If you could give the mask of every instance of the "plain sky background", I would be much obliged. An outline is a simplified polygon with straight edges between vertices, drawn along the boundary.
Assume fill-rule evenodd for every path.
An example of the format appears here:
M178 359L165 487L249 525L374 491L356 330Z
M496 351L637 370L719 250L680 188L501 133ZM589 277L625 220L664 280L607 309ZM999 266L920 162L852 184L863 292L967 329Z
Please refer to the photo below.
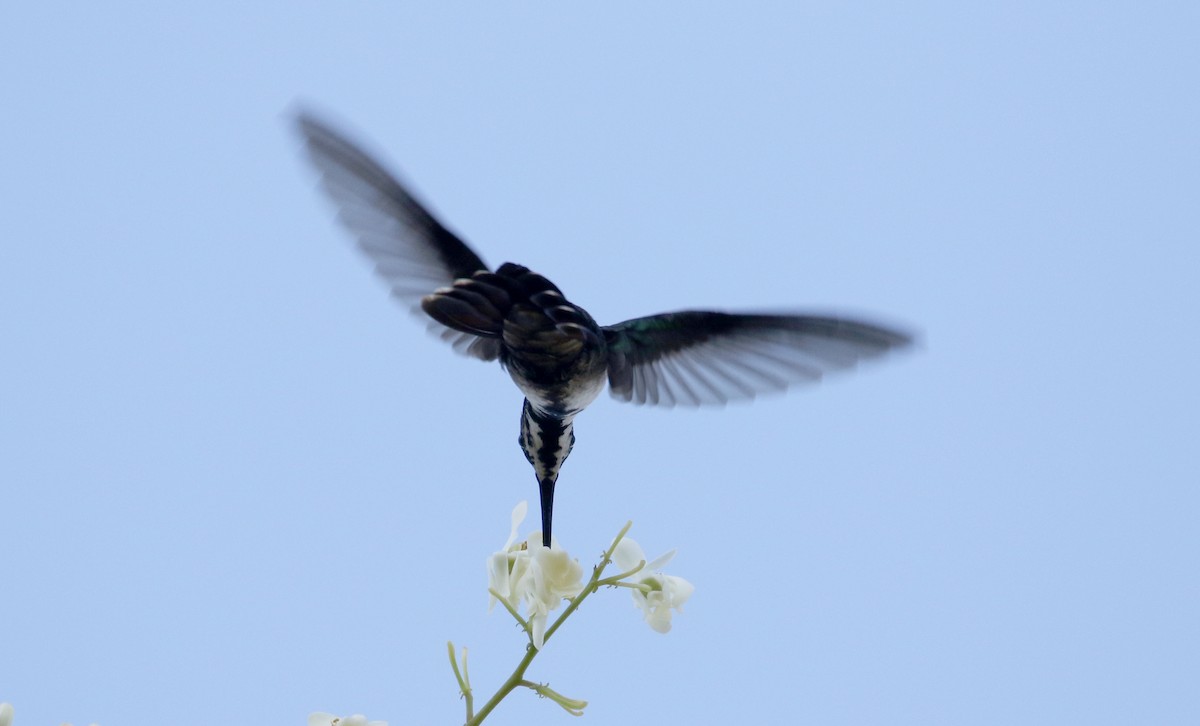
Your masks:
M516 442L521 396L499 367L455 356L394 305L334 221L288 121L298 102L323 111L395 168L492 265L515 260L545 274L603 323L680 308L841 310L910 326L922 334L922 348L814 387L722 410L643 410L603 397L576 422L577 446L560 479L555 534L588 565L627 518L650 556L678 546L671 569L698 589L667 637L647 629L624 592L601 592L549 644L528 675L590 702L585 724L1200 724L1200 468L1197 464L1200 350L1200 6L1193 2L655 3L231 3L200 3L17 3L0 23L0 137L0 698L16 705L15 725L302 724L310 711L361 712L397 726L462 722L444 642L469 646L474 683L484 699L516 664L523 642L503 612L486 613L484 559L506 539L510 508L537 488ZM575 723L554 705L518 692L494 714L494 723Z

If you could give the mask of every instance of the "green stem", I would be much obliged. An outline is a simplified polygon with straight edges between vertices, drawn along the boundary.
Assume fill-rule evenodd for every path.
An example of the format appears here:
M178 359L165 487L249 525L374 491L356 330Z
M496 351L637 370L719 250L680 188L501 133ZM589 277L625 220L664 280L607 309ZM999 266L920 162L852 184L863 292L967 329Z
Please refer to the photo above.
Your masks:
M463 679L466 685L464 693L464 697L466 708L466 714L469 721L473 716L473 690L470 684L469 672L466 647L464 647L462 653L462 665Z
M454 649L453 643L448 641L448 652L452 667L461 692L465 700L468 723L473 718L473 694L469 682L469 674L467 674L466 651L464 647L463 656L463 667L461 672L459 668Z
M638 565L628 571L614 575L599 581L598 586L629 586L621 581L639 572L646 566L646 560L640 560Z
M513 690L521 685L525 671L539 651L530 644L524 657L520 662L515 670L488 702L483 705L473 718L468 718L465 726L475 726L481 723L492 710Z
M528 623L516 610L508 601L493 589L489 588L489 594L501 603L505 608L516 620L523 629L532 637L532 632Z
M611 557L618 544L632 526L632 521L627 521L603 556L601 560L593 570L593 575L578 597L573 599L561 616L548 628L544 636L544 641L549 639L558 628L580 605L585 598L599 588L600 576L607 565L611 563Z

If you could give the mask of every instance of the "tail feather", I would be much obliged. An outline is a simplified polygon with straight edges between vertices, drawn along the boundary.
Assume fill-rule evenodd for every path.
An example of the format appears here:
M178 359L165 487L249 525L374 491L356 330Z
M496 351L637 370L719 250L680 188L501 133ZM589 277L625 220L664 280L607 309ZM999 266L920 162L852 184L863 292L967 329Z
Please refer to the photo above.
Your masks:
M503 284L496 281L497 276L490 273L482 272L471 277L456 280L451 287L441 288L422 299L421 306L425 313L438 322L454 330L490 338L497 338L502 334L504 320L512 306L512 296Z

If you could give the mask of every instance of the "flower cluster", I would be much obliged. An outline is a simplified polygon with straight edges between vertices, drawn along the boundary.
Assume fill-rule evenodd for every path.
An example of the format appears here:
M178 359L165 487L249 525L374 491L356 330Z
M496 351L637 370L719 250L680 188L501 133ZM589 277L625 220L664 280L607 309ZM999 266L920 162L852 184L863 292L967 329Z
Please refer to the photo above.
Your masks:
M543 645L549 613L559 607L564 599L576 597L582 589L583 567L553 540L551 548L543 547L541 532L532 533L525 541L517 542L518 529L527 514L528 504L522 500L512 511L510 535L503 549L493 554L488 560L489 590L491 594L490 606L493 607L499 598L511 612L516 613L524 602L527 613L533 645L540 650Z
M492 607L499 599L515 617L523 604L527 610L528 625L534 647L540 650L543 646L549 614L566 599L576 598L584 588L582 567L554 540L552 548L543 547L540 532L534 532L526 540L518 541L518 530L528 511L528 503L523 501L512 510L510 534L503 548L488 559L489 589ZM623 574L597 582L604 585L627 587L631 589L635 605L642 610L645 621L657 632L664 633L670 631L672 612L679 611L694 591L694 586L682 577L663 574L661 570L675 555L675 550L648 562L641 546L621 533L612 550L612 560Z
M447 644L449 659L465 703L467 725L475 726L483 721L505 697L518 687L527 688L552 701L573 715L582 715L586 700L564 696L543 683L526 680L525 673L547 640L580 606L584 600L601 589L623 587L631 590L635 605L642 610L645 621L657 632L666 633L671 629L671 617L693 593L694 587L683 578L663 574L660 569L674 557L674 551L649 562L637 542L625 537L633 522L627 522L604 552L587 581L583 582L583 568L555 540L550 547L543 547L541 532L534 532L524 541L518 541L518 530L528 511L527 502L521 502L512 510L510 534L502 549L487 559L491 608L499 601L525 631L530 643L513 673L493 696L477 710L467 668L467 649L462 650L461 663L452 642ZM565 599L571 602L552 624L548 624L549 613L561 606ZM622 569L619 573L605 577L604 570L613 562Z

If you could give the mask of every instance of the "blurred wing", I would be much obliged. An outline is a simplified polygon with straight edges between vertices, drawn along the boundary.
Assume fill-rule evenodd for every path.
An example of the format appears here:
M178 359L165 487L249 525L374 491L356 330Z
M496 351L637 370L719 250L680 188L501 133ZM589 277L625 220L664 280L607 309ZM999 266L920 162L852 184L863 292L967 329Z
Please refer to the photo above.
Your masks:
M837 318L799 315L738 314L698 311L687 311L639 318L603 328L608 344L610 393L616 399L640 404L697 406L750 398L765 392L783 390L793 384L817 381L827 372L851 368L860 360L876 357L912 342L907 334L864 322Z
M486 265L470 248L426 210L398 180L360 148L332 128L308 114L300 113L296 122L312 161L322 175L322 186L338 207L339 219L356 238L358 246L374 264L376 273L385 280L396 298L428 320L420 310L420 299L439 288L449 286L457 279L470 277L474 272L487 269ZM498 343L454 331L431 321L430 328L460 352L487 360L494 359L498 352Z

